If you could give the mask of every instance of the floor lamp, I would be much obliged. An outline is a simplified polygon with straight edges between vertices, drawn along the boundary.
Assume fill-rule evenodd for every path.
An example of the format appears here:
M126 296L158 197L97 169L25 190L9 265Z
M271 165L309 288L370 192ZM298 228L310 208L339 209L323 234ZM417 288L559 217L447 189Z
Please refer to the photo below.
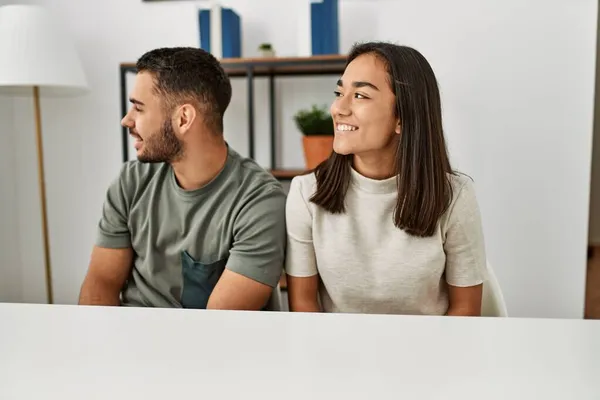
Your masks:
M39 195L41 208L41 218L47 298L49 305L53 303L52 273L48 232L43 150L40 97L70 96L87 93L87 82L82 66L71 39L50 12L43 7L31 5L8 5L0 7L0 94L15 96L33 96L34 114L37 149Z

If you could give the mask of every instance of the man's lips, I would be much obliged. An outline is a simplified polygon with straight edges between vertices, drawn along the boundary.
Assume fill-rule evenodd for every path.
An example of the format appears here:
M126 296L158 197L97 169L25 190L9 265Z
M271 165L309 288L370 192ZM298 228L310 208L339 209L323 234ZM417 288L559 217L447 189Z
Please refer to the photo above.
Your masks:
M133 131L129 130L129 134L134 137L141 140L141 136L140 135Z
M139 150L143 141L143 139L139 135L132 132L130 132L130 135L135 139L134 146L136 150Z

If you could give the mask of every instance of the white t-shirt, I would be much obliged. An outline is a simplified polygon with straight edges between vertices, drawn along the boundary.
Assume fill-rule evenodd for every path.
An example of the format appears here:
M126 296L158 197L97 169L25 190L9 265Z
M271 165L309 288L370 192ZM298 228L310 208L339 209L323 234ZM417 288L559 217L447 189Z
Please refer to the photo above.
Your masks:
M440 219L436 233L432 237L422 238L411 236L394 226L393 215L397 197L396 177L383 180L369 179L352 170L351 181L346 196L346 214L331 214L308 200L317 189L314 173L296 177L292 180L287 200L286 217L288 240L285 270L288 275L296 277L320 276L320 300L324 312L443 315L448 310L448 293L446 282L454 286L471 286L481 284L486 276L486 256L479 209L471 179L461 175L450 177L453 189L453 198L449 208Z

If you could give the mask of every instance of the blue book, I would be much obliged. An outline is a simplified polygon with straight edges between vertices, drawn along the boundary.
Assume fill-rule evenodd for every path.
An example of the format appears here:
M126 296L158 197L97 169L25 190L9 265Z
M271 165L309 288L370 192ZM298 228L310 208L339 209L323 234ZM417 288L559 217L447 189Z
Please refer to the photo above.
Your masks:
M199 20L200 42L200 46L204 51L211 52L210 47L211 49L210 42L210 10L199 10Z
M233 10L224 8L222 11L222 49L224 58L232 58L241 57L241 29L240 18Z
M221 8L221 21L222 29L221 33L222 47L222 58L232 58L241 57L242 42L241 33L241 20L238 14L230 8ZM210 26L211 18L211 9L203 9L199 11L199 23L200 47L206 51L211 52L211 30Z
M311 3L311 38L312 54L315 55L322 54L321 45L322 37L323 37L322 33L324 18L323 19L322 7L323 3Z
M321 3L311 3L311 34L312 54L316 55L339 54L339 28L338 5L338 0L323 0Z

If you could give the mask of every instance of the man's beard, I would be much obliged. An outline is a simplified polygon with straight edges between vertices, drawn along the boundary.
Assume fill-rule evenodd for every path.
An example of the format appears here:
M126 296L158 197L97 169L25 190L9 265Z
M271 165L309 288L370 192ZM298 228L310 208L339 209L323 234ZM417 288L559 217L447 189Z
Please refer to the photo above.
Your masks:
M138 157L138 161L145 163L156 163L160 162L171 163L180 159L183 155L183 144L176 136L170 121L166 119L160 131L143 140L142 152Z

